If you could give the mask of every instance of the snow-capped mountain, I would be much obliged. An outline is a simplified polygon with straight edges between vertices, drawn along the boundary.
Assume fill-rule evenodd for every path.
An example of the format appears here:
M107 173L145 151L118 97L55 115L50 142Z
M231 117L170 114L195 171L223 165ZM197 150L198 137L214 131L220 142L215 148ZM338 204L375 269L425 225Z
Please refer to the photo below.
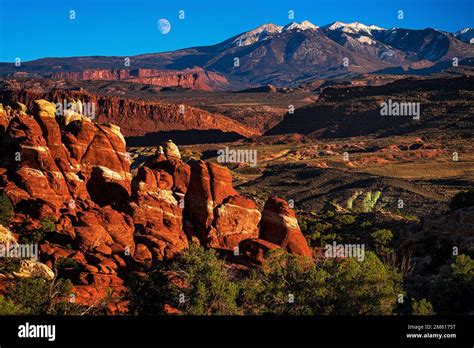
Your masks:
M464 29L457 31L459 32L454 33L454 36L458 39L464 42L474 44L474 28L464 28Z
M472 39L472 29L465 29L453 34L429 28L421 30L397 28L384 29L374 25L366 25L359 22L349 23L335 22L322 27L317 26L308 21L297 23L290 23L284 26L268 23L210 46L191 47L169 52L142 54L130 58L139 62L139 69L180 70L197 67L223 75L233 84L272 84L284 86L295 85L319 78L331 78L348 74L374 72L387 69L407 67L424 67L443 62L448 62L454 57L461 59L474 57L474 46L460 40ZM122 57L72 57L70 58L47 58L25 63L24 72L49 77L60 65L66 71L74 71L88 69L115 69L122 64ZM12 64L0 63L0 76L7 76L19 70Z
M305 30L314 30L319 28L319 27L310 22L306 20L304 21L303 21L299 24L295 22L290 23L286 25L282 28L282 32L283 31L295 30L295 29L304 31Z
M275 25L271 23L269 23L260 26L250 31L244 33L235 38L232 42L240 46L246 46L254 43L258 41L266 39L269 35L281 32L283 27Z
M306 20L300 23L292 22L284 26L280 26L270 23L265 24L258 27L254 29L239 35L232 40L232 44L234 44L240 47L247 46L259 41L268 39L272 34L276 34L287 31L297 30L301 31L308 30L315 30L319 27Z
M386 29L379 27L375 25L370 25L368 26L359 22L348 23L348 24L338 21L335 22L322 27L322 29L332 31L336 30L341 31L348 33L359 34L365 34L372 35L372 31L382 31Z

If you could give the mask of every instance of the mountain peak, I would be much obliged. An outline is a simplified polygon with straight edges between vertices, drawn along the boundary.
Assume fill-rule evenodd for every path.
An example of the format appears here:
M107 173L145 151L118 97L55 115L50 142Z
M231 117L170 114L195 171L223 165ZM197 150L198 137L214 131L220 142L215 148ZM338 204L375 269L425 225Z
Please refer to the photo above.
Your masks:
M307 20L303 20L299 25L297 22L292 22L286 25L282 28L282 31L294 30L295 29L302 30L306 30L310 29L314 30L320 28Z
M348 23L348 24L338 21L336 21L323 27L324 29L331 30L337 30L342 31L347 33L364 34L371 34L372 30L385 30L385 29L372 24L373 25L368 26L360 22L356 22Z
M266 23L254 29L244 33L235 38L232 42L240 46L246 46L267 38L270 35L274 33L279 33L283 28L272 23Z
M474 44L474 28L464 28L455 33L454 34L455 37L460 40L467 43Z

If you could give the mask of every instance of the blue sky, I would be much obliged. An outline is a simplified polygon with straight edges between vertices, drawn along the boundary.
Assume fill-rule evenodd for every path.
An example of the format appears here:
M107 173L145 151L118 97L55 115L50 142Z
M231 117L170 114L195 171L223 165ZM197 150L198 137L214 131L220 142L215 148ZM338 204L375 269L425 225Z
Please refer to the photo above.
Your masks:
M0 0L0 62L13 62L17 56L23 61L40 58L94 55L110 55L129 56L142 53L160 52L188 47L213 44L268 22L283 25L291 21L288 17L288 10L294 10L296 22L300 22L306 19L317 25L323 25L337 20L345 22L358 21L367 24L374 24L384 27L424 28L431 27L448 31L456 31L462 28L474 26L474 0L165 0ZM172 23L171 31L166 35L160 34L156 24L159 18L166 18ZM404 10L404 20L397 19L397 10ZM76 20L69 19L69 10L76 11ZM185 11L185 20L178 19L180 9Z

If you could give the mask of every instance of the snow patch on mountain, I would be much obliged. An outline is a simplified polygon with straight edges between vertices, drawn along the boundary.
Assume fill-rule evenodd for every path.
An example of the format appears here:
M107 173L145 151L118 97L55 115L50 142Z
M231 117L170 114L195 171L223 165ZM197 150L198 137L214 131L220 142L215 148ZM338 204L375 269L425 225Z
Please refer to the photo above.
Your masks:
M319 27L306 20L299 23L293 22L288 24L284 26L280 26L270 23L262 25L250 31L244 33L235 38L232 43L238 46L247 46L259 41L265 40L272 36L272 35L287 31L296 30L315 30L319 28Z
M267 39L271 35L276 33L280 33L283 27L270 23L260 26L250 31L244 33L239 36L233 40L233 43L239 46L247 46L252 44L258 41Z
M474 44L474 28L465 28L461 30L460 30L454 34L455 37L460 40L469 43Z
M299 24L295 22L290 23L286 25L282 28L282 31L286 31L298 29L299 30L314 30L319 28L319 27L306 20L304 21L303 21Z
M332 30L337 30L348 33L359 34L367 34L372 35L372 31L381 31L386 29L373 25L368 26L362 23L358 22L348 23L348 24L338 21L335 22L322 27L323 29Z

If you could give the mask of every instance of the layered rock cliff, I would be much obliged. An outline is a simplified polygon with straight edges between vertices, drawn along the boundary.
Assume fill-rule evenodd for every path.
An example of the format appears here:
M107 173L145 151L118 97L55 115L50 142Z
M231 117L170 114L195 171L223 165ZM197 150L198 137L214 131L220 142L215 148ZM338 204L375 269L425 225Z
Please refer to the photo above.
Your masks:
M64 71L40 73L41 76L56 79L63 79L76 81L81 80L123 80L127 82L148 84L160 87L178 87L196 90L210 91L223 90L228 85L229 81L222 75L212 71L208 71L198 67L181 70L138 69L87 69L76 71ZM21 74L13 74L13 77L24 77L29 75Z
M183 132L188 131L205 132L214 131L228 136L247 137L258 135L258 131L223 115L216 113L211 113L184 103L178 104L161 101L151 101L94 94L85 91L49 89L36 89L31 86L27 87L13 81L4 81L1 86L2 93L0 97L0 103L7 104L13 104L19 102L26 105L30 110L33 106L33 102L38 99L44 99L64 105L70 102L79 101L88 107L87 112L93 111L93 115L87 115L95 121L105 123L112 123L118 125L125 137L137 137L156 134L158 132L168 132L172 131Z

